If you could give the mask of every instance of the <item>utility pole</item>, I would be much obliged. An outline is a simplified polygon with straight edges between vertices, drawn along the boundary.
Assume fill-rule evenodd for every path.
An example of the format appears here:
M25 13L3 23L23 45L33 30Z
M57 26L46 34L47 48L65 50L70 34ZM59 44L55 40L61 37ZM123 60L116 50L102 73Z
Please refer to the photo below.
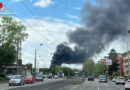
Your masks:
M34 71L36 75L36 61L37 57L36 59L37 55L37 49L35 49L35 56L34 67Z
M19 57L19 38L17 41L17 74L19 74L19 67L18 63Z

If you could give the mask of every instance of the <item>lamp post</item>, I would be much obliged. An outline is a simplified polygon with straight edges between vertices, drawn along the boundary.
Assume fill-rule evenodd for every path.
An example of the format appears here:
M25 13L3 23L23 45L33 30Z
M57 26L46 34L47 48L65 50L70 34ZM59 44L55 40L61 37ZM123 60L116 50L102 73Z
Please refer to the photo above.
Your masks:
M37 61L37 49L35 49L35 55L34 68L34 72L36 75L36 71L37 65L36 67ZM41 42L40 46L44 45L42 44Z

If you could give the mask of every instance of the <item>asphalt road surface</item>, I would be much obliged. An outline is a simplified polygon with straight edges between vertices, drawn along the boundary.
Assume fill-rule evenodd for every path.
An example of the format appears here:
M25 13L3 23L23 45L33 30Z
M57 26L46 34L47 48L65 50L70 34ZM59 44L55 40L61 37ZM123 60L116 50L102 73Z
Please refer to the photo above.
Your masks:
M116 84L110 81L107 83L99 83L97 78L95 81L87 81L87 80L82 84L72 89L73 90L124 90L124 86L122 85L114 85Z
M23 87L21 87L10 89L7 90L68 90L74 86L76 85L74 84L78 84L76 83L82 80L74 79L65 79L63 80L62 80L54 82L46 83L44 85L44 83L31 86Z

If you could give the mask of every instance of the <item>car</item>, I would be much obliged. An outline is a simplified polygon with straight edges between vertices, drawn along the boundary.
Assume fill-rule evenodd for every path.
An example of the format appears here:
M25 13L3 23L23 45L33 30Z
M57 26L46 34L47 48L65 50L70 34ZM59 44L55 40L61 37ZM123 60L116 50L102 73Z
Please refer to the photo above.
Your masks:
M13 75L9 81L9 86L16 85L21 85L19 86L24 85L24 76L22 75Z
M125 84L125 90L129 90L130 88L130 80L127 80Z
M32 75L28 75L24 78L24 82L27 83L35 83L35 79Z
M54 75L53 79L54 77L54 79L58 79L58 75Z
M94 81L94 77L92 76L88 76L88 81Z
M13 74L10 74L6 75L7 80L8 79L12 79L10 78L14 75Z
M120 76L121 77L117 77L115 84L118 85L119 84L123 84L124 85L126 81L125 82L125 78Z
M43 75L43 78L47 78L47 75Z
M116 82L117 77L114 77L112 80L112 82Z
M48 75L47 78L52 79L54 77L52 75Z
M36 81L43 81L44 79L42 74L37 74L35 78Z
M105 75L100 75L99 78L99 82L103 82L107 83L107 79Z

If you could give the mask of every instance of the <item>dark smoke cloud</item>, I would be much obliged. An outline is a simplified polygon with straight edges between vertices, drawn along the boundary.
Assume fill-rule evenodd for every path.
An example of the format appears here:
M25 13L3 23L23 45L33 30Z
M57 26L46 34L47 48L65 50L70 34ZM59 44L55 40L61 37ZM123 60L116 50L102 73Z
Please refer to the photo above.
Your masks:
M81 11L82 20L84 24L84 27L80 27L73 31L68 32L68 36L70 43L72 43L76 45L76 47L74 51L69 47L62 44L57 47L56 53L60 53L58 55L56 54L55 53L52 59L52 66L54 62L55 63L60 62L59 64L66 63L78 63L83 62L95 54L97 54L99 53L104 49L105 45L111 43L111 42L119 37L122 37L127 35L127 27L129 23L130 11L130 0L96 0L96 3L97 4L93 5L89 3L85 3ZM83 49L84 54L79 54ZM64 56L64 51L66 56L67 54L69 57ZM73 59L73 57L78 57L77 59ZM74 54L78 52L78 55ZM80 49L78 48L82 48L82 50ZM59 57L57 60L57 56ZM80 58L82 58L83 59L78 59ZM69 49L68 50L68 51L65 50ZM60 50L60 52L57 51ZM64 59L61 58L66 58Z
M88 57L86 56L87 54L85 50L78 47L74 47L76 48L73 50L68 46L65 44L61 44L57 46L57 49L53 56L52 60L52 64L51 67L55 66L56 65L61 65L63 63L71 64L72 63L83 63L85 59L84 58Z

